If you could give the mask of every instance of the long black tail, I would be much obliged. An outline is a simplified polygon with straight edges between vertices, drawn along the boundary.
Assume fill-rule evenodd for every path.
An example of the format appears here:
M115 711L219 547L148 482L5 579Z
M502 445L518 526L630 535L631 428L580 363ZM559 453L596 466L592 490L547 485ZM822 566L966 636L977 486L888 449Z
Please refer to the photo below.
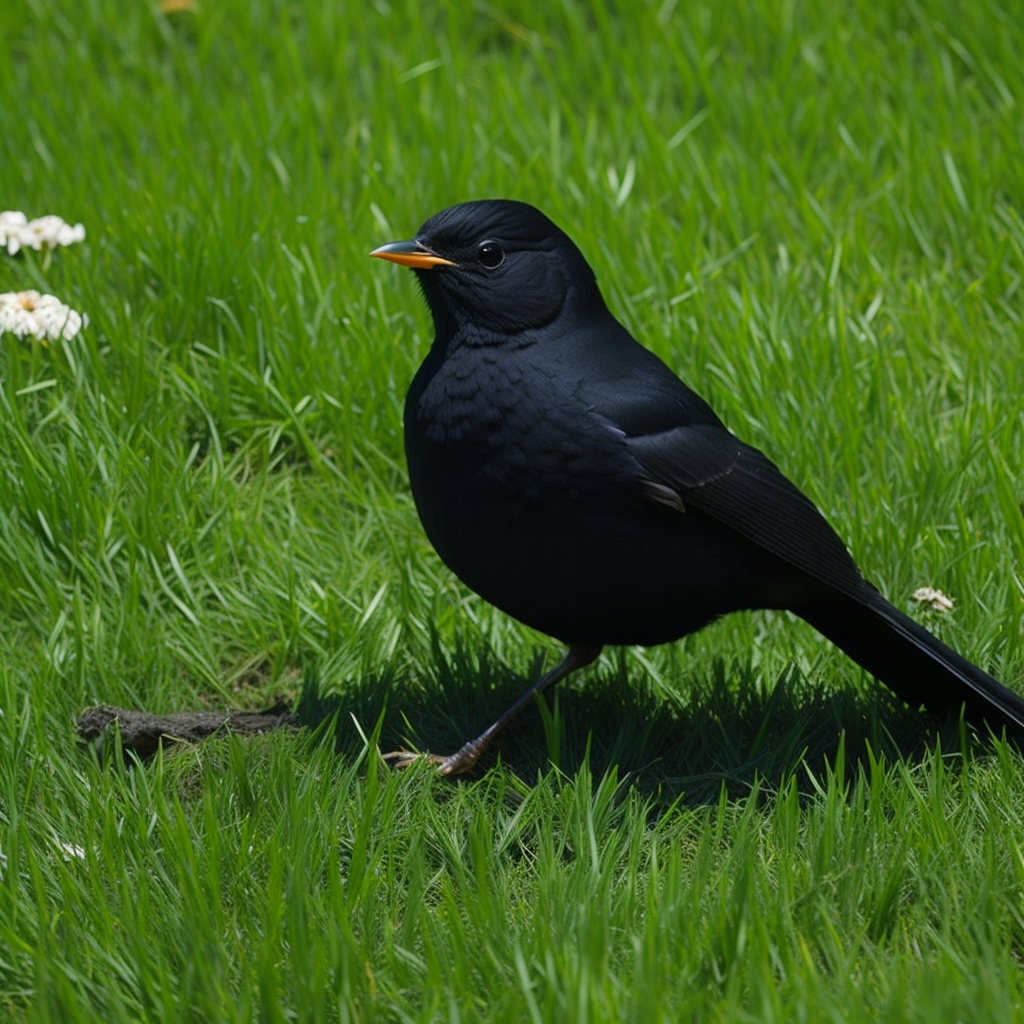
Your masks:
M924 706L937 717L958 715L963 706L965 720L983 732L986 725L998 736L1005 727L1008 738L1024 741L1024 699L966 660L888 602L872 588L866 584L862 601L845 596L811 609L800 609L799 614L859 664L891 688L903 701L914 707Z

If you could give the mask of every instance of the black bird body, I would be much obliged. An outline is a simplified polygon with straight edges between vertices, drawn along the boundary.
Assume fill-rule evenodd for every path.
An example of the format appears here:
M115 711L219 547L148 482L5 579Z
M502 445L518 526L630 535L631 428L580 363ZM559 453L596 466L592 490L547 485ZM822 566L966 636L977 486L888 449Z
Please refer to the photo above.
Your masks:
M525 341L510 360L502 349L480 351L456 345L445 359L428 358L414 380L406 401L406 451L413 494L427 535L445 562L470 588L517 619L568 644L658 644L677 639L725 613L745 608L786 607L808 590L804 576L754 544L745 544L727 527L694 506L683 513L645 497L645 483L654 480L636 455L646 439L674 430L722 429L707 407L653 357L647 365L654 388L662 377L664 409L646 408L658 432L627 435L608 393L621 403L620 379L584 379L577 364L584 328L557 350L540 339ZM622 343L649 357L623 330Z
M805 618L908 701L944 713L965 705L969 719L1024 732L1024 701L952 651L887 602L861 575L842 542L814 506L764 455L731 435L705 401L629 334L607 309L592 271L573 242L540 212L525 204L499 200L460 204L426 221L413 242L392 244L373 254L414 267L434 318L437 337L408 392L405 408L405 443L412 490L426 533L444 561L469 587L513 617L584 652L565 672L593 657L603 644L656 644L672 641L731 611L758 608L788 609ZM475 751L446 771L461 771L480 755Z

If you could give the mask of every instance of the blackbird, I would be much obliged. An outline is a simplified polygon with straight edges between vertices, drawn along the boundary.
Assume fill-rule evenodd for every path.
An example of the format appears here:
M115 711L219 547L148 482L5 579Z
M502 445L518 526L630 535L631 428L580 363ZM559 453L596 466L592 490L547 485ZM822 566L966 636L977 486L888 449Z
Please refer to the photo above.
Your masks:
M443 560L468 587L514 618L567 644L569 653L488 729L449 757L426 755L447 775L472 768L495 735L539 692L596 658L603 645L655 645L679 639L729 612L745 609L788 609L808 622L913 707L924 705L937 716L961 711L972 725L1024 736L1024 700L949 648L894 606L864 579L844 545L812 502L762 453L736 438L703 400L628 332L608 310L590 266L572 240L540 211L520 201L486 200L458 204L427 219L413 240L386 244L370 255L413 268L429 306L437 336L409 389L404 408L404 437L412 492L425 532ZM398 766L419 756L402 751L389 756Z

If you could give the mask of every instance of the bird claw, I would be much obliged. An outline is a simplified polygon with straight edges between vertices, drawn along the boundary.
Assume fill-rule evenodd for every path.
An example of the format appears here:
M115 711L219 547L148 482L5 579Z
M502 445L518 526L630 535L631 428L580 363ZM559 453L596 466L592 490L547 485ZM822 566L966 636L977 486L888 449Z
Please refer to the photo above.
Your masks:
M473 768L482 752L470 752L464 747L454 754L448 756L432 754L428 752L417 752L406 750L397 750L379 755L387 766L395 770L406 769L417 763L425 763L435 766L439 774L444 777L464 774Z
M386 765L395 770L401 770L411 767L414 763L426 762L432 764L442 764L445 758L425 752L418 752L401 749L379 755Z

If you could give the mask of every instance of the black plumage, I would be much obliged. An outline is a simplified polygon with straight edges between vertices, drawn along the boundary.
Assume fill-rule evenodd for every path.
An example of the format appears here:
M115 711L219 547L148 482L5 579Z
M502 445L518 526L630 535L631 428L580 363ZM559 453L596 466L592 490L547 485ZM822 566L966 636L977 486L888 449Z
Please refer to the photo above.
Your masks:
M592 660L604 644L659 644L677 639L734 610L761 608L787 609L804 618L909 703L943 715L963 708L969 722L1024 736L1024 701L892 606L862 575L841 541L811 501L766 457L730 433L703 399L630 335L608 310L590 266L571 239L538 210L521 202L490 200L460 204L429 218L412 241L391 243L372 254L414 268L434 318L436 340L410 386L405 407L405 441L412 492L426 533L447 565L473 590L515 618L566 643L570 654L489 729L449 758L434 758L446 773L464 771L535 692Z

